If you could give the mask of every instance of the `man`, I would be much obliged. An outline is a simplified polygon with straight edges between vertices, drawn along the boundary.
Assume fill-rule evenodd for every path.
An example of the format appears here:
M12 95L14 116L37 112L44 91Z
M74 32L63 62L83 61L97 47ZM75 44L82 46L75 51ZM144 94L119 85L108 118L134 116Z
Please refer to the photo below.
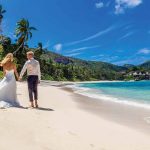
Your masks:
M38 61L34 59L34 53L32 51L28 51L30 52L27 52L27 59L28 59L24 65L22 70L20 74L19 80L21 80L23 76L27 69L27 76L28 74L27 80L28 84L29 98L31 105L32 108L36 107L37 109L38 107L38 92L37 87L39 82L40 84L41 76L40 65Z

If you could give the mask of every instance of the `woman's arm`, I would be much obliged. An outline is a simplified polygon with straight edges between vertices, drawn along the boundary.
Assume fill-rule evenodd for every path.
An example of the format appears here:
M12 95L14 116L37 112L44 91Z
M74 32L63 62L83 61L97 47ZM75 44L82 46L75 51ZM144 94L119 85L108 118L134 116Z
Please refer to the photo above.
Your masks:
M16 64L14 64L14 72L17 78L17 80L19 80L19 76L16 66Z
M3 76L7 75L6 74L6 70L4 65L3 67Z
M21 71L19 79L21 80L23 76L27 69L28 62L27 61L24 65L22 70Z

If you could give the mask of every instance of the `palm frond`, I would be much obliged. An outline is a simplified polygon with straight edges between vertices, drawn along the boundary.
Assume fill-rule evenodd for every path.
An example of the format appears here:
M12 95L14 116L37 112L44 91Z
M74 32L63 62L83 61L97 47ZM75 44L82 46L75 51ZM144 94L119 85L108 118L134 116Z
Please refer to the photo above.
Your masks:
M17 22L17 25L15 33L18 38L18 42L19 44L23 43L27 43L28 40L32 38L32 31L34 30L38 30L34 27L30 27L29 21L26 19L23 18Z
M6 10L2 10L1 12L2 14L6 13Z
M1 4L0 6L0 11L1 13L3 8Z
M29 27L30 30L38 30L34 27Z
M30 40L32 37L32 32L29 32Z

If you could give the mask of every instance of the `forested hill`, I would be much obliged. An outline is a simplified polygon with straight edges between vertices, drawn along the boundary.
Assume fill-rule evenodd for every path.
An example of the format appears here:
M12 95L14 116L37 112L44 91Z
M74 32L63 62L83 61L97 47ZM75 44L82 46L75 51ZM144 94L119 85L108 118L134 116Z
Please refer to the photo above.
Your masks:
M47 77L51 78L55 80L98 80L111 80L122 79L122 75L120 73L121 71L125 71L127 69L124 67L119 66L104 62L88 61L83 60L69 57L66 57L50 51L44 51L44 54L40 55L40 59L37 57L36 56L36 50L32 49L35 51L35 57L40 61L42 66L44 62L43 73L44 73L42 77L46 79ZM46 67L47 69L47 70L45 69Z
M123 66L119 66L105 62L97 61L88 61L70 57L66 57L48 50L42 50L41 48L41 54L37 56L38 49L33 49L31 50L35 51L35 56L41 63L43 75L43 79L60 80L68 80L75 81L80 80L78 81L95 80L123 80L127 77L124 75L131 71L141 71L143 72L150 71L150 61L148 61L140 65L134 66L136 65L126 64Z
M146 61L146 62L140 65L139 66L145 69L149 69L150 71L150 61Z
M44 56L45 58L50 59L58 63L69 64L69 63L77 66L88 67L86 68L95 69L107 70L118 71L116 72L126 70L126 67L122 66L119 66L111 64L106 62L96 61L88 61L80 59L69 57L64 56L50 51L46 51L46 52Z

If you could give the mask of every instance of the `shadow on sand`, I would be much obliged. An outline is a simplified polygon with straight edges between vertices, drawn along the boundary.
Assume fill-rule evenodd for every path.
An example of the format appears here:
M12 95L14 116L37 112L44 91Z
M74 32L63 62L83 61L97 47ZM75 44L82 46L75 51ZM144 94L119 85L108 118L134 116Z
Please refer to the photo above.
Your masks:
M49 108L37 107L39 108L35 108L35 109L45 111L55 111L53 109Z
M34 109L44 111L54 111L54 110L50 108L46 108L40 107L36 108L26 107L20 106L16 108L23 109Z

